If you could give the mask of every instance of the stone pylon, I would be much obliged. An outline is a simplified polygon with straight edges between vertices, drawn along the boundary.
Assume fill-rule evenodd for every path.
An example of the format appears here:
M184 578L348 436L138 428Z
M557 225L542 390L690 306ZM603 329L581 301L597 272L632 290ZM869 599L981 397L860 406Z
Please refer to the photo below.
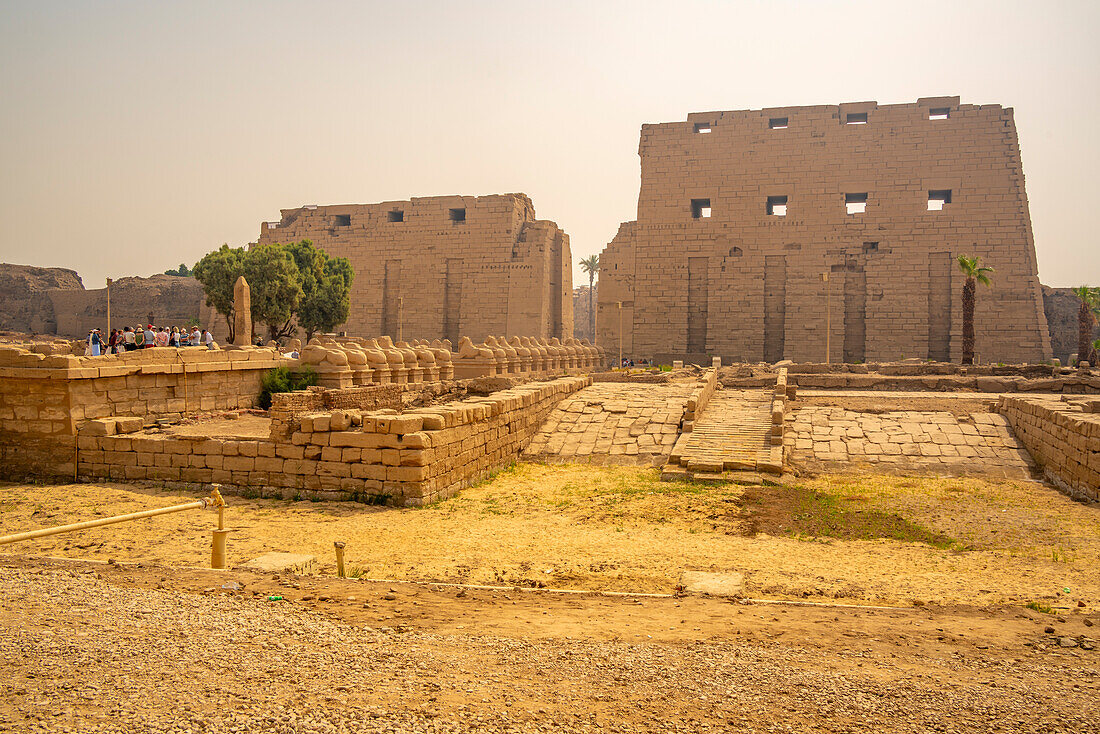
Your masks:
M244 276L239 276L234 287L234 336L233 345L238 346L247 346L251 344L252 331L250 288Z

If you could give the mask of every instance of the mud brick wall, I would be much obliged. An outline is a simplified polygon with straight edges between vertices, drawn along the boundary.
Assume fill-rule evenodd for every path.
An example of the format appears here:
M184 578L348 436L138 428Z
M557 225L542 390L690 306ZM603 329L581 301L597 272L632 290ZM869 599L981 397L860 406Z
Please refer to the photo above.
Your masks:
M79 474L82 479L150 482L191 489L217 482L230 491L260 495L325 499L381 499L400 506L421 505L448 496L514 459L528 442L551 409L565 396L591 383L587 377L569 377L547 382L530 383L484 397L402 413L368 413L361 415L359 428L332 431L332 414L307 414L289 440L238 440L150 435L79 436Z
M1083 411L1080 405L1064 402L1059 399L1033 397L1021 398L1004 396L999 400L998 409L1009 421L1017 437L1026 447L1049 480L1072 497L1100 502L1100 413Z
M178 417L181 413L251 407L259 394L263 372L286 362L272 350L253 348L230 351L159 348L137 351L115 356L89 357L39 354L16 348L0 348L0 478L21 479L28 477L72 477L75 437L81 425L88 420L116 416L148 417L155 416Z
M640 145L641 177L637 221L624 224L602 255L597 326L600 343L614 353L619 340L619 301L622 305L624 350L637 358L662 353L721 356L726 361L825 360L825 308L831 311L830 361L850 363L915 357L957 362L961 354L961 295L964 279L954 259L961 254L977 256L996 269L992 288L979 287L976 311L976 351L984 362L1038 362L1052 358L1019 150L1012 109L999 106L961 104L958 97L938 97L890 106L873 102L691 114L686 121L642 126ZM950 200L940 212L927 210L931 191L950 191ZM847 194L867 197L864 213L846 213ZM781 202L785 196L786 216L768 214L768 202ZM947 119L931 119L932 111L946 111Z
M490 335L522 334L540 337L571 337L573 332L572 264L568 236L553 222L535 219L535 209L526 194L510 194L477 197L457 196L430 197L365 205L320 206L283 210L280 222L262 223L259 244L308 239L331 255L349 258L355 272L348 323L339 328L353 335L413 338L449 338L455 345L463 334L477 342Z

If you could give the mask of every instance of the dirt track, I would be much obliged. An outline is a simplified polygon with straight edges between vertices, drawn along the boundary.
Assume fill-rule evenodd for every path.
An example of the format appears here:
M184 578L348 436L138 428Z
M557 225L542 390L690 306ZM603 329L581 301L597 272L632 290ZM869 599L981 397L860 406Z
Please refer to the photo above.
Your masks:
M1084 615L1070 613L1063 624L1050 615L1015 609L924 608L887 610L745 604L706 598L630 598L526 592L457 591L451 588L270 575L49 561L9 556L0 565L0 659L0 731L334 732L599 731L917 731L1099 732L1100 652L1058 647L1057 636L1089 634ZM229 581L243 585L241 591L222 591ZM275 592L295 601L266 601Z

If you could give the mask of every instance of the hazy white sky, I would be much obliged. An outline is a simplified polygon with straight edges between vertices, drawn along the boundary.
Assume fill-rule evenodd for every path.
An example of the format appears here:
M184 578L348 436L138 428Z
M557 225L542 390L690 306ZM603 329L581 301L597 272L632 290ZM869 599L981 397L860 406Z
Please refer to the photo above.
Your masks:
M65 2L0 0L0 261L75 268L89 287L102 287L105 276L146 275L195 260L224 241L237 246L256 239L261 221L277 219L280 209L311 203L365 203L423 195L525 192L533 198L539 217L556 221L570 234L574 259L602 250L622 221L634 219L639 180L638 135L642 123L682 120L689 112L852 101L911 102L922 96L960 95L964 103L998 103L1015 108L1043 283L1059 286L1100 283L1100 245L1090 213L1100 200L1100 43L1100 2L888 2L519 2Z

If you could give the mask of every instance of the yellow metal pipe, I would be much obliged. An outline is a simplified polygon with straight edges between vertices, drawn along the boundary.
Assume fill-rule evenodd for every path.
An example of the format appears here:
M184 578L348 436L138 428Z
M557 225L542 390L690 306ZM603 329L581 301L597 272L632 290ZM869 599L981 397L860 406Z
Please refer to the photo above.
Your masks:
M0 546L12 543L74 531L161 515L193 509L203 509L215 504L215 500L211 498L206 498L192 502L169 507L137 512L133 513L38 530L0 537Z
M227 564L226 542L228 533L232 531L225 529L216 529L212 530L211 565L211 569L225 569Z

